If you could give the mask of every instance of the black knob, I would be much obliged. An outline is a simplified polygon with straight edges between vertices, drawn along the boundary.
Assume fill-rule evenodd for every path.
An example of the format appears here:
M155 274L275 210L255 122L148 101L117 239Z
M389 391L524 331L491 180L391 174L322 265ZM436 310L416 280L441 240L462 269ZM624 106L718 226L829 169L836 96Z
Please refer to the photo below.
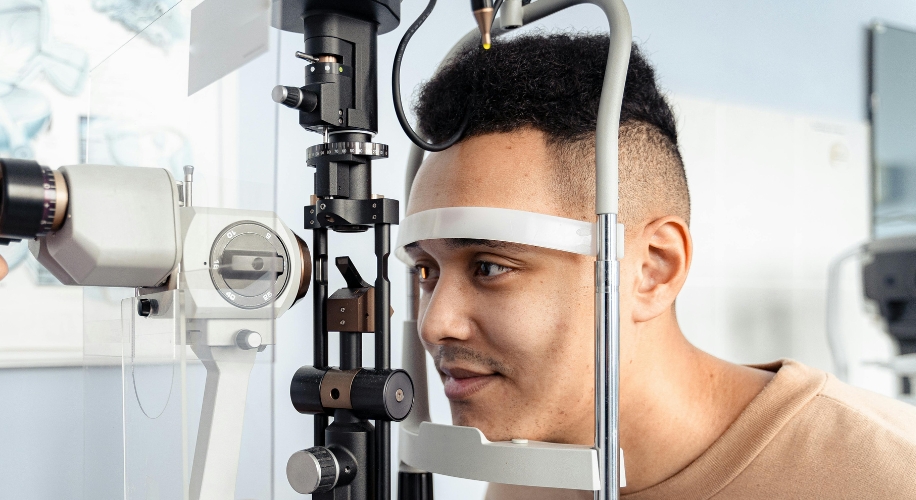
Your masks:
M271 98L277 103L293 109L299 109L307 112L311 112L315 110L317 106L317 94L299 88L287 86L277 85L272 91Z
M354 413L361 418L399 422L406 418L412 408L414 400L414 387L411 379L405 370L362 369L357 374L352 383L350 396Z
M336 457L329 449L322 447L314 447L305 450L301 450L293 454L288 461L286 472L288 480L293 489L301 494L310 494L330 491L336 485L339 475L339 465Z
M154 299L150 299L142 298L138 301L137 308L137 312L139 316L144 317L149 317L150 315L158 312L158 302Z

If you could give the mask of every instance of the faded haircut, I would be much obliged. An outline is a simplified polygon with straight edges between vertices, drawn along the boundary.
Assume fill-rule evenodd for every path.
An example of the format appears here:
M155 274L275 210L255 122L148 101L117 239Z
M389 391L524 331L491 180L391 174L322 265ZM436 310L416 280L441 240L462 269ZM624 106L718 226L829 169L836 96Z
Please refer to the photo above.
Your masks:
M434 142L444 141L456 131L466 113L470 113L465 138L494 133L504 133L532 129L543 132L549 150L555 159L551 186L570 217L591 220L594 213L595 181L595 137L598 107L608 54L609 36L600 34L536 33L496 41L491 49L485 51L476 46L457 55L420 88L414 109L421 133ZM620 146L620 221L632 229L664 215L677 215L690 223L690 198L682 160L678 147L675 117L655 78L655 72L635 43L631 52L621 113Z

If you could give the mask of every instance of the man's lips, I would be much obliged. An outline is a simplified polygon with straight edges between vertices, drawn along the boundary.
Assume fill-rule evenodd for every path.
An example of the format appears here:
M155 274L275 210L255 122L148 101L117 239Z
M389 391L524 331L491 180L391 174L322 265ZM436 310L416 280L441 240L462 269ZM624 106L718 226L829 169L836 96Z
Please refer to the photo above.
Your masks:
M440 366L439 371L444 375L444 391L447 398L453 401L460 400L468 398L495 380L498 374L490 371L479 371L460 367Z

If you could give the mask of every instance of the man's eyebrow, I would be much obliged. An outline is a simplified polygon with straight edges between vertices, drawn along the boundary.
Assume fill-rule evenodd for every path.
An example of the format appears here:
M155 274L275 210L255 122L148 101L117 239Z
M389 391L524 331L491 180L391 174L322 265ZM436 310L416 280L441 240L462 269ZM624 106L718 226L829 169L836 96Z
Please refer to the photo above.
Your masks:
M482 239L456 238L450 238L445 240L447 246L453 249L464 248L476 246L482 246L494 249L507 250L520 250L524 247L519 244L500 241L496 240Z
M444 240L447 246L452 249L466 248L476 246L482 246L493 249L515 251L525 251L525 245L495 240L483 239L457 238L446 238ZM424 251L420 242L414 242L404 246L405 250L409 252L420 251Z

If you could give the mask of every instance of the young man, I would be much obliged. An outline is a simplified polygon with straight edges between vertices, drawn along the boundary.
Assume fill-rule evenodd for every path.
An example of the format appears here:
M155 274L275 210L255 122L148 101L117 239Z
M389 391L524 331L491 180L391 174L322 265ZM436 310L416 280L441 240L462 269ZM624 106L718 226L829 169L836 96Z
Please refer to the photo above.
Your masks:
M671 109L657 88L652 67L634 46L627 77L620 132L620 222L626 225L625 254L621 267L620 443L626 458L626 499L916 498L916 408L845 385L826 373L787 360L750 368L720 360L693 347L679 330L674 302L687 277L693 249L689 230L690 202ZM418 322L421 338L442 377L455 424L479 427L491 441L515 438L592 445L594 433L594 257L532 246L473 239L425 239L406 246L420 276L422 292ZM517 37L485 51L472 50L456 58L421 89L416 110L423 133L436 143L452 135L467 112L471 112L465 140L442 152L430 155L419 170L407 208L408 215L449 207L490 207L539 213L587 222L594 222L594 159L596 116L607 53L608 37L560 34ZM488 499L592 498L592 493L491 485Z

